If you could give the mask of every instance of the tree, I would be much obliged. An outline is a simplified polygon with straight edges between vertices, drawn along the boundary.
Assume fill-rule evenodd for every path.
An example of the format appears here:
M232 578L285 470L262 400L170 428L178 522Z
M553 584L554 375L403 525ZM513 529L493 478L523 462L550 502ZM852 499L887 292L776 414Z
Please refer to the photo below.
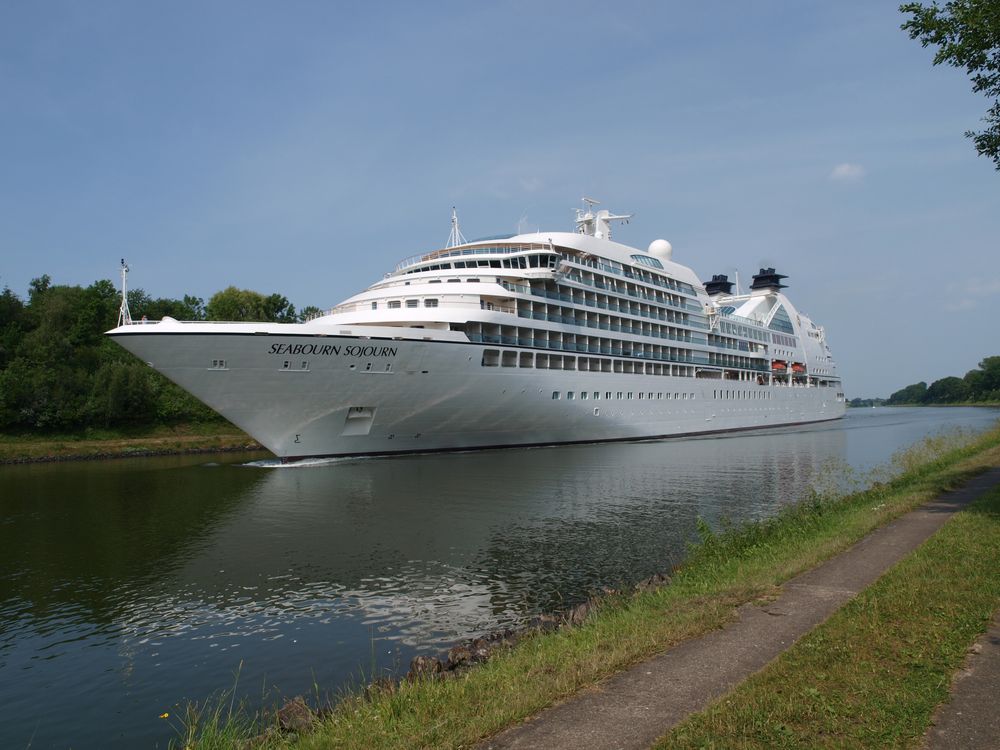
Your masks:
M0 371L4 368L15 352L23 336L26 322L24 311L24 305L21 299L6 286L0 296Z
M205 309L207 319L212 320L245 321L296 322L295 308L284 296L277 294L266 295L250 290L244 290L231 286L212 296Z
M299 312L298 318L299 322L305 322L313 318L323 314L324 310L312 305L308 305Z
M986 390L995 391L1000 390L1000 356L992 356L984 358L979 364L979 367L983 374L983 380L982 387Z
M968 384L961 377L949 376L933 382L928 388L925 399L925 403L936 403L936 404L961 402L969 399L970 391Z
M972 80L974 93L981 92L995 100L983 120L989 126L980 133L968 131L964 134L973 140L979 154L991 158L1000 171L1000 0L950 0L941 7L935 2L927 6L914 2L902 4L899 11L913 16L900 26L913 39L919 39L924 47L935 44L938 48L932 64L946 63L957 68L964 68Z
M892 394L889 399L888 403L893 405L906 404L918 404L923 402L927 392L927 383L922 381L921 382L910 385Z
M129 308L133 319L144 317L151 321L156 321L168 316L180 321L188 321L203 320L205 316L203 299L186 294L182 300L167 298L151 298L142 288L135 288L128 291Z

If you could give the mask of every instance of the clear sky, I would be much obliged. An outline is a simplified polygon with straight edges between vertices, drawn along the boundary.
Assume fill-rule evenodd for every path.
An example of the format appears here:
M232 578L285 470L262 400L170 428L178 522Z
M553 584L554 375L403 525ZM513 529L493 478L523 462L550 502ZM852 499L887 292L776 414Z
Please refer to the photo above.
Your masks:
M792 300L826 328L850 396L884 395L911 382L964 373L986 355L1000 354L1000 173L964 137L989 107L960 70L931 66L932 52L906 37L895 2L521 2L36 2L13 0L0 4L0 282L25 297L29 279L48 273L55 283L82 284L116 276L120 256L132 265L130 283L155 296L209 295L229 285L285 294L296 306L331 306L373 283L405 256L445 245L453 204L468 238L524 229L569 230L583 194L636 217L614 239L643 248L660 236L673 242L675 260L692 266L702 279L737 270L744 281L764 263L787 274Z

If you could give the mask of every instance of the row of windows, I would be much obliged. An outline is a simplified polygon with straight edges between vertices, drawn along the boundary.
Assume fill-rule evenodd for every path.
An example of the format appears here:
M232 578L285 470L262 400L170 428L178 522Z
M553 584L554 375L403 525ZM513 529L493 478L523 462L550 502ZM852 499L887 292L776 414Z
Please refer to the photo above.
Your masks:
M512 269L539 268L555 268L560 257L550 252L536 255L519 255L515 257L488 259L474 259L424 264L408 270L407 274L455 268L508 268ZM694 296L696 292L691 285L657 273L653 273L642 268L622 264L616 261L585 259L566 252L559 254L567 261L636 280L650 285L671 289ZM525 246L498 246L496 247L467 248L438 256L439 258L473 254L478 255L517 253L529 249ZM632 259L639 264L662 270L663 266L657 258L644 255L633 255Z
M683 310L687 308L666 298L658 300L644 295L628 295L640 299L653 301L651 302L635 302L613 292L607 293L598 293L561 285L547 284L535 282L529 286L500 281L500 285L509 291L606 311L623 313L639 317L675 323L707 330L708 326L703 322L695 320L686 312L679 312L664 306L672 305ZM540 304L524 300L517 300L518 307L523 309ZM581 311L568 307L567 314Z
M580 311L567 307L542 303L529 303L519 300L518 317L551 322L567 325L618 332L635 335L703 344L708 342L701 334L693 334L686 330L665 325L605 314Z
M763 352L765 348L763 344L759 344L739 339L731 338L714 334L708 334L708 344L713 347L749 352Z
M606 292L630 297L672 306L681 309L702 312L702 307L679 296L654 290L648 290L635 284L624 282L620 283L612 279L594 274L587 274L571 273L564 278L568 281L601 290Z
M427 308L435 308L439 306L439 300L436 298L427 298L423 300L423 306ZM420 306L420 299L406 299L405 304L406 308L416 308ZM400 309L403 303L399 300L389 300L387 303L387 309ZM378 301L371 301L371 310L377 310L379 306Z
M663 270L664 268L661 261L653 256L633 254L630 258L636 263L658 269Z
M772 395L770 391L754 390L713 390L713 398L725 400L767 400L771 399Z
M766 371L767 365L765 361L755 358L738 355L725 354L713 352L708 352L708 364L715 366L758 371Z
M501 344L539 349L636 358L666 362L677 362L695 364L710 364L704 354L686 348L616 339L602 338L562 332L475 322L451 325L452 330L463 330L472 343Z
M467 260L432 264L420 266L407 271L406 274L410 274L431 271L465 268L498 268L517 269L540 268L555 268L559 257L548 252L547 254L520 256L498 259L487 259Z
M732 335L755 340L766 343L768 339L767 331L759 330L751 326L736 324L729 321L720 321L720 327L721 331Z
M695 368L683 365L589 357L579 357L527 351L486 349L483 353L481 363L482 367L494 367L525 368L610 373L656 375L682 377L693 377Z
M773 342L779 345L788 347L797 348L797 342L796 338L779 334L772 333L771 336Z
M604 400L691 400L695 399L695 393L645 392L604 392ZM592 399L590 393L582 390L579 394L579 400L601 400L601 392L592 392ZM573 390L565 393L565 400L575 400L578 396ZM561 391L552 391L552 400L561 400L563 396Z
M691 285L666 276L650 272L640 268L623 265L615 261L604 262L590 258L579 257L564 255L565 260L575 264L588 267L633 279L658 287L670 289L694 296L696 292Z

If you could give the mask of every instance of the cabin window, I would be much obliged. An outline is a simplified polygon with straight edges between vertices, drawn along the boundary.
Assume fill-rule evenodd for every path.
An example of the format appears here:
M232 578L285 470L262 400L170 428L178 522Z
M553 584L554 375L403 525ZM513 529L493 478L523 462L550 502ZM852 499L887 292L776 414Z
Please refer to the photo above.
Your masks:
M409 308L414 308L418 307L420 301L415 299L411 299L406 301L406 307Z
M424 306L429 308L434 307L438 307L438 299L434 298L429 298L424 300Z
M552 394L552 399L555 400L559 400L560 398L560 392L556 391L555 390Z
M371 309L374 310L378 309L378 303L377 301L373 301L371 304Z
M401 306L401 302L398 300L390 300L388 303L388 309L399 309Z

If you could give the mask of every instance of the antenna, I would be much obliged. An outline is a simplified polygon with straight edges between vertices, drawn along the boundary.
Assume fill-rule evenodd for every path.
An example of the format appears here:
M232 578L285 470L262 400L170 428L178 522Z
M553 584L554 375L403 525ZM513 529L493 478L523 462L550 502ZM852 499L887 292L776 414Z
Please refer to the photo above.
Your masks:
M120 327L124 325L132 325L132 320L128 306L127 293L127 276L130 269L123 257L121 263L121 302L117 326Z
M735 273L736 296L740 296L741 294L739 278L739 273L738 269L734 269Z
M455 207L453 207L451 221L451 230L446 247L447 248L455 247L455 246L467 244L467 240L462 233L459 226L459 221L457 215L457 211Z

